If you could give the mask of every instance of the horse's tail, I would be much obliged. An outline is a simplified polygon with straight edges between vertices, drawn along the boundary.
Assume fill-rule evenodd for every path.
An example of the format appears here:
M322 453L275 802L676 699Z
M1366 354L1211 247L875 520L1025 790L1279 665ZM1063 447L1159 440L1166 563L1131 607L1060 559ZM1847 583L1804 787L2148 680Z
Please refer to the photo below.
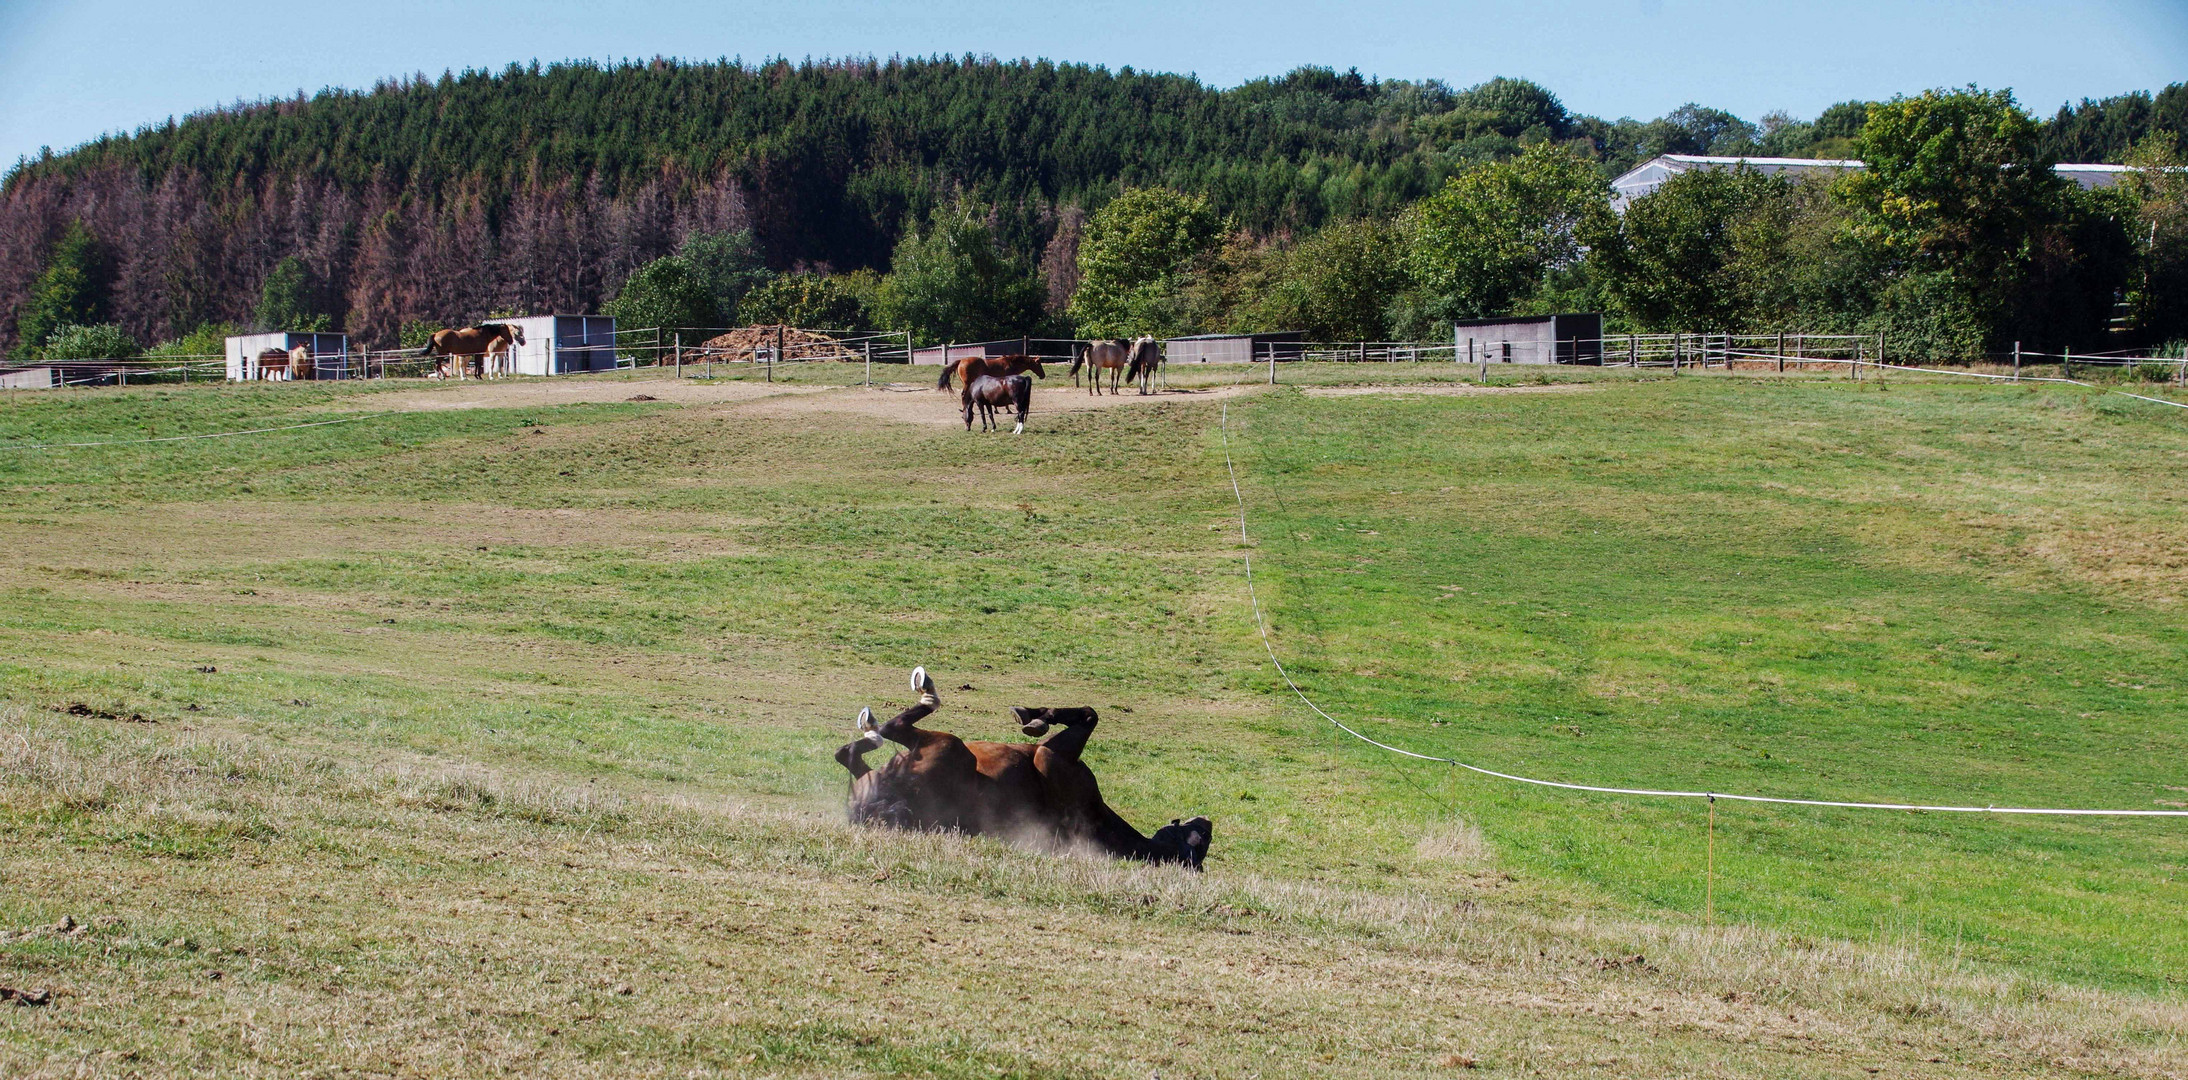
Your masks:
M936 386L936 390L946 390L950 388L954 364L946 362L942 366Z
M1081 347L1074 355L1070 373L1076 383L1080 369L1088 360L1091 350L1091 346Z
M1013 396L1015 409L1021 421L1029 414L1032 389L1032 380L1022 374L1013 378Z

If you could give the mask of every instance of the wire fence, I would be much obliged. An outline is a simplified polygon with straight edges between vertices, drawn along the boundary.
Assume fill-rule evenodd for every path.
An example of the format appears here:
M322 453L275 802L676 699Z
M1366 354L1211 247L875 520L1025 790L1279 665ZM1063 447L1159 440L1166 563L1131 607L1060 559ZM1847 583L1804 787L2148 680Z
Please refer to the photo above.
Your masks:
M1193 357L1200 362L1266 364L1273 382L1278 366L1292 363L1453 364L1475 367L1483 377L1505 366L1552 365L1791 373L1843 373L1850 378L1894 365L1885 335L1786 331L1766 333L1698 332L1606 334L1596 337L1460 338L1444 341L1304 341L1292 335L1237 335L1245 347L1218 354L1199 349ZM626 328L613 331L613 342L549 342L544 370L563 373L670 367L681 377L706 378L759 371L769 380L780 364L863 363L870 384L873 365L944 364L968 355L1024 354L1060 362L1073 360L1091 339L1022 337L995 341L917 345L908 332L775 326ZM489 376L479 358L429 357L423 349L345 349L290 365L221 354L167 354L28 362L0 368L0 389L120 386L231 381L326 381ZM1972 362L2010 370L2018 378L2103 379L2188 386L2188 357L2179 350L2045 351L2019 345L1981 355Z

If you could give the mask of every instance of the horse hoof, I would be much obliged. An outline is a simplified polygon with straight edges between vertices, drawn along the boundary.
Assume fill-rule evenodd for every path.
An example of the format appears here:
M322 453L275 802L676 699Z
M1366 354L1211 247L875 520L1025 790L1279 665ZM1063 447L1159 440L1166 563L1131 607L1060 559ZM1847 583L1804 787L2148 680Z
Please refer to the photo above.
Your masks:
M1024 430L1024 425L1022 423L1015 425L1013 434L1021 434Z
M910 681L911 688L917 691L930 683L929 677L923 666L917 666L911 671Z
M1022 733L1029 737L1039 737L1046 733L1050 725L1044 720L1036 719L1021 725Z

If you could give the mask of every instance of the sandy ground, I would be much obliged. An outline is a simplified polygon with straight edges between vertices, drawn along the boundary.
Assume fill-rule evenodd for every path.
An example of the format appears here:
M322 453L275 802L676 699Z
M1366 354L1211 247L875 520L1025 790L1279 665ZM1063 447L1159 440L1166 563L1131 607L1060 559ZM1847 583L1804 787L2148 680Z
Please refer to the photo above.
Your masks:
M1590 391L1598 388L1591 384L1557 384L1499 387L1456 384L1441 384L1402 386L1308 387L1303 392L1309 396L1324 397L1407 394L1451 396L1473 396L1530 393L1560 393Z
M759 415L795 417L823 413L846 413L912 424L963 425L958 393L935 391L930 384L896 383L849 387L773 384L742 381L700 381L671 378L626 381L522 380L462 383L361 399L356 407L373 411L425 411L565 405L581 402L622 402L644 394L657 401L691 405L738 405ZM1065 381L1060 387L1036 384L1031 415L1036 423L1041 415L1171 401L1219 399L1255 389L1252 385L1194 390L1174 389L1144 397L1136 393L1091 395Z

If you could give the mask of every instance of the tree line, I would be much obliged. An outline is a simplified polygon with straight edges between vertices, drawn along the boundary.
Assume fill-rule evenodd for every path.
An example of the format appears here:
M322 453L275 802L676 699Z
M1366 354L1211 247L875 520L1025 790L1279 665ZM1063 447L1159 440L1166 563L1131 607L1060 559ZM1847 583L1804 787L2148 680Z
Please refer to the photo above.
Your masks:
M240 325L339 328L381 347L494 314L603 310L632 325L716 326L759 321L908 330L926 340L1079 333L1300 329L1329 340L1430 337L1455 317L1599 306L1634 328L1882 327L1945 354L2015 335L2088 346L2124 301L2143 333L2170 333L2161 286L2178 261L2167 171L2109 193L2066 190L2043 168L2061 153L2163 164L2188 124L2185 88L2083 103L2040 123L2004 94L1969 90L1835 106L1810 121L1770 115L1755 123L1693 104L1650 122L1577 116L1536 84L1503 78L1466 89L1312 67L1218 91L1189 77L1043 62L943 58L881 61L518 66L215 111L19 163L0 185L0 336L19 358L156 342L172 352ZM1619 217L1608 212L1607 178L1664 152L1873 157L1875 169L1837 182L1788 183L1744 173L1689 173Z

